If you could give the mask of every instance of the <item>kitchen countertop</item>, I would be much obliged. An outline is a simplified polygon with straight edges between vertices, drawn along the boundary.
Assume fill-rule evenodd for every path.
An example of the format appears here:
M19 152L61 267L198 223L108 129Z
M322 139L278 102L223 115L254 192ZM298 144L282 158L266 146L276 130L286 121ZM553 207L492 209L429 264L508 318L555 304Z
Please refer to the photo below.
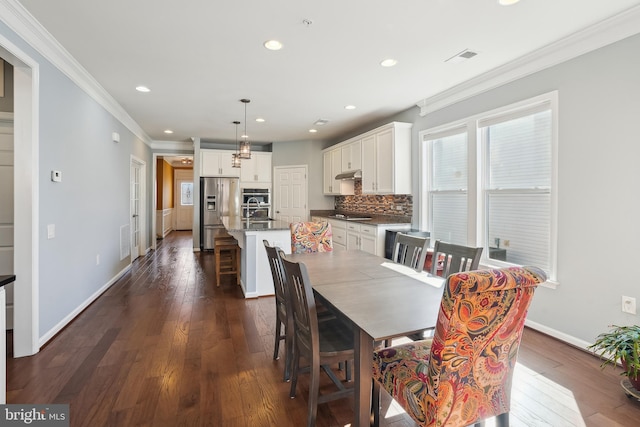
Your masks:
M411 224L411 219L403 216L385 215L367 214L350 212L346 212L326 210L320 211L310 211L311 216L323 217L341 221L358 223L363 224L368 224L376 226L385 225ZM371 217L371 220L348 220L337 218L330 218L330 215L342 214L354 217L354 216L361 217Z
M278 220L266 221L265 220L259 221L249 221L245 218L237 216L228 216L222 218L224 227L226 228L228 232L264 231L277 230L290 230L290 226L288 222Z
M0 275L0 287L2 287L11 283L15 281L16 280L16 276L14 275Z

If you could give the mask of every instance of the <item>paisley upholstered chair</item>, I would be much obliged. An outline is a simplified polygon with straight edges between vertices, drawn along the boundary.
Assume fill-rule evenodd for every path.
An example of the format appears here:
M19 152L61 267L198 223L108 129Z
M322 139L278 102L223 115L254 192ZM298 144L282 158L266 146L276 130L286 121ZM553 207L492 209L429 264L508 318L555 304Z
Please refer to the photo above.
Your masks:
M325 252L329 252L333 250L331 225L325 221L320 222L298 222L290 224L291 236L291 249L294 254L302 253Z
M379 425L380 387L384 388L420 426L467 426L475 423L480 425L484 419L497 416L498 425L507 426L512 378L527 311L537 285L547 280L545 274L536 267L512 267L508 268L463 272L448 276L433 338L378 350L374 354L373 373L374 385L372 406L375 426Z

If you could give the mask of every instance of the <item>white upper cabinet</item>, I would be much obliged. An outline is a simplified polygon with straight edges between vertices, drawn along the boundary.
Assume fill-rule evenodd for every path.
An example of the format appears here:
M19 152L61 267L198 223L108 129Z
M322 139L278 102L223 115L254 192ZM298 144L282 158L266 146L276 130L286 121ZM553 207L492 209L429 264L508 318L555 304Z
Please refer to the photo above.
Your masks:
M240 169L232 167L232 155L235 151L227 150L219 150L201 149L201 161L200 176L206 177L221 176L225 176L240 177Z
M240 177L241 184L254 184L258 183L271 185L272 177L272 153L268 152L257 152L253 151L251 155L251 159L245 159L241 160Z
M336 180L334 177L342 172L342 155L341 148L337 148L323 152L323 193L326 195L354 195L354 185L353 180Z
M342 162L342 172L346 172L350 171L359 170L362 168L362 144L360 139L355 141L347 144L341 148Z
M372 131L362 138L362 194L411 194L411 124L394 122Z

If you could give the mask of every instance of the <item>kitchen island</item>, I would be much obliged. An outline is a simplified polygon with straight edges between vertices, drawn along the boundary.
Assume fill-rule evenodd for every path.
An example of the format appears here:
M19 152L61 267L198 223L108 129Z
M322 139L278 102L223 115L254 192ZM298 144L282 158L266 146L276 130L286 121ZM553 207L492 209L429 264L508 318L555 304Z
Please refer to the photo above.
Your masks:
M223 224L229 234L237 240L241 249L241 285L245 298L253 298L261 296L274 295L274 286L270 268L263 242L263 240L267 240L271 246L278 246L287 254L291 253L290 223L277 220L258 219L254 220L235 216L222 217Z

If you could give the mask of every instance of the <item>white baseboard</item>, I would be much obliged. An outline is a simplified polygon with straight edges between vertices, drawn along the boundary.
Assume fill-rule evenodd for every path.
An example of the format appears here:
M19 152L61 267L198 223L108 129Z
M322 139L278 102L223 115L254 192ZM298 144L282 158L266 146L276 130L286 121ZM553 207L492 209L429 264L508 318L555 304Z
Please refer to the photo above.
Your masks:
M125 268L118 273L104 285L88 298L74 310L51 329L41 336L39 342L39 347L41 347L45 344L59 332L103 293L127 272L131 268L131 264L128 264Z
M588 346L593 344L567 334L529 320L526 320L524 325L545 334L567 343L576 347L586 350Z

